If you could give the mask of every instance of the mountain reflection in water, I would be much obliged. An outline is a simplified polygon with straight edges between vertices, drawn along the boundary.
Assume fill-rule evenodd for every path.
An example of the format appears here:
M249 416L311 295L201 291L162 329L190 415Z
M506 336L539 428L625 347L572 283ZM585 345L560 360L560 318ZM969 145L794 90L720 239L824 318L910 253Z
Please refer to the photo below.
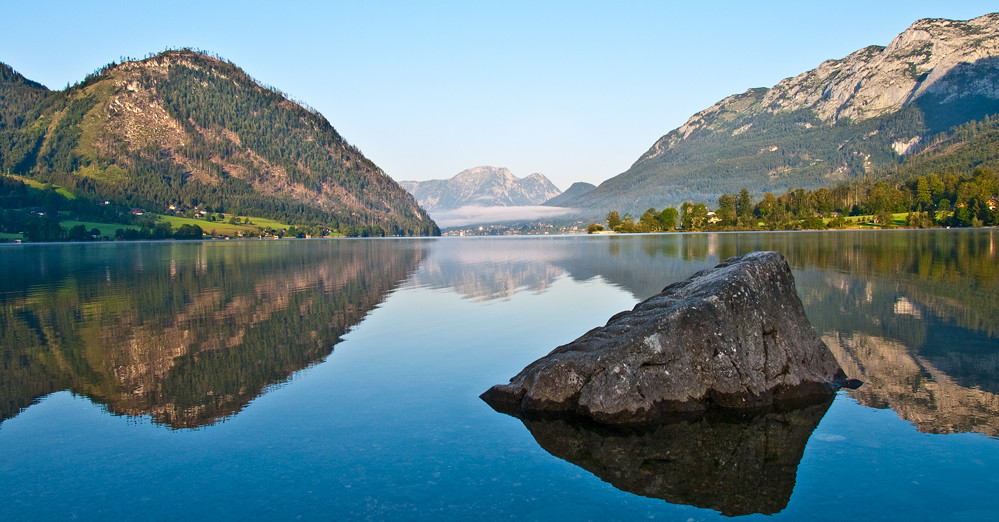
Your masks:
M3 359L0 368L0 423L45 395L64 389L87 397L116 414L150 416L154 422L178 429L210 425L236 413L269 386L283 382L295 372L327 358L344 333L358 322L417 267L424 253L418 242L328 241L320 244L300 242L165 243L23 247L4 251L4 265L10 275L0 283L0 341Z
M581 467L621 490L674 503L712 509L728 516L778 513L787 506L795 485L797 469L809 438L831 404L831 400L799 409L752 415L742 415L715 411L704 415L646 427L618 427L601 425L585 419L563 416L528 415L521 419L541 447L553 455Z
M713 520L740 513L771 513L775 521L829 517L857 519L995 520L999 512L996 441L999 415L999 262L996 230L686 234L512 238L191 242L0 246L0 520L51 520L73 518L182 518L489 519ZM764 249L781 251L790 262L807 315L851 376L865 381L864 387L837 395L829 409L737 419L690 418L643 430L612 430L560 419L531 418L525 423L494 412L476 396L529 363L668 285L733 255Z
M584 282L595 278L628 291L638 302L657 293L665 286L730 257L759 249L783 252L795 274L798 291L810 320L851 376L868 384L848 393L865 405L891 409L923 431L936 433L972 431L999 437L999 354L995 350L999 330L999 231L973 230L687 234L628 236L355 241L97 244L4 247L0 301L0 423L45 395L62 390L89 397L115 414L150 415L155 422L178 428L205 426L238 412L262 391L328 356L342 335L398 286L449 289L474 301L504 300L520 292L546 293L560 277Z
M966 230L809 232L740 234L680 234L608 237L443 241L434 247L414 277L417 285L438 288L453 288L469 298L484 300L506 298L518 291L543 292L557 276L585 280L597 277L629 291L639 300L650 297L669 284L733 256L759 250L776 250L784 254L793 269L807 316L850 375L867 383L849 394L865 405L878 408L889 407L922 431L936 433L972 431L999 437L999 353L995 349L999 332L999 232L994 229ZM491 247L485 254L480 246Z

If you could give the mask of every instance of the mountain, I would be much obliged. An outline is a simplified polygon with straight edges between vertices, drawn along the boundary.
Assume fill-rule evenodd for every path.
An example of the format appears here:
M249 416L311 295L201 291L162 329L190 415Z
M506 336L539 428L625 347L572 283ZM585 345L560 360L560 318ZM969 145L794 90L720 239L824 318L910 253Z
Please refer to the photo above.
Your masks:
M435 224L410 195L354 147L348 144L319 113L294 102L275 89L262 86L234 64L191 50L174 50L141 60L107 65L77 84L62 91L51 91L14 73L8 66L0 66L0 166L5 171L60 185L86 197L162 212L171 204L187 208L202 207L218 212L266 217L293 223L318 223L342 230L356 228L392 235L429 235L439 232Z
M567 190L543 203L545 206L561 206L561 202L568 201L585 194L595 189L597 187L591 183L583 182L574 182Z
M508 169L485 166L481 166L462 171L450 179L422 181L401 181L400 185L412 194L424 208L431 212L456 209L469 205L484 206L526 206L539 205L562 193L546 177L538 172L524 178L517 178Z
M728 97L691 117L686 123L663 136L625 172L610 179L585 195L560 202L560 206L635 212L688 200L714 202L721 193L737 193L743 186L760 195L763 191L784 192L790 187L812 189L892 170L909 154L920 149L927 138L973 120L999 113L999 12L966 21L931 19L919 20L884 47L869 46L838 60L828 60L812 70L784 80L770 88L756 88Z
M899 179L906 179L946 172L969 172L978 167L987 167L999 172L999 117L994 116L968 122L947 132L928 138L907 154L897 170Z
M0 135L8 139L12 132L23 125L25 116L30 109L49 93L48 89L36 82L29 80L18 73L6 64L0 63Z

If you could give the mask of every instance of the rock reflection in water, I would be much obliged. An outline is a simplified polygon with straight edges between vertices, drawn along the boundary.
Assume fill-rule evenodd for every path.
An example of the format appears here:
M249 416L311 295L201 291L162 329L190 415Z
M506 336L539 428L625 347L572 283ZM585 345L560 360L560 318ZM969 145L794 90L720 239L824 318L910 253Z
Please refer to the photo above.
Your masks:
M530 415L521 419L542 448L553 455L581 467L621 490L678 504L683 504L716 510L727 516L777 513L786 508L795 485L797 469L808 440L831 404L831 400L802 408L754 415L740 415L716 411L704 415L646 427L611 427L576 417Z

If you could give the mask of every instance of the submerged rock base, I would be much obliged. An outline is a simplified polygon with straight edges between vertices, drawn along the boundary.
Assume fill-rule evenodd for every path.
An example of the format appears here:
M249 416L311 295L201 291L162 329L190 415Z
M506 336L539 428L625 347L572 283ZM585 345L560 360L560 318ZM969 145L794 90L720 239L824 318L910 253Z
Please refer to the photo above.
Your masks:
M496 385L480 396L498 411L573 412L603 423L653 423L675 412L701 412L712 406L736 409L761 409L778 402L806 402L831 396L845 376L827 346L818 338L804 313L789 266L779 252L756 252L727 260L712 269L699 272L687 280L669 285L659 294L611 318L607 324L533 362L504 385Z

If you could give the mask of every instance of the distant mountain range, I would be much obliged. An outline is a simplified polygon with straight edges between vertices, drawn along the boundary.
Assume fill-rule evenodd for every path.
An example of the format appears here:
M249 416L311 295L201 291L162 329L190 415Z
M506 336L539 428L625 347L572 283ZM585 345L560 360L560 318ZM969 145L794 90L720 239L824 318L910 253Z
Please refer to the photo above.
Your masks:
M744 187L757 194L769 191L781 193L791 188L815 189L864 176L882 174L905 165L907 158L921 154L945 155L949 152L934 147L939 141L951 138L951 128L999 113L999 12L966 21L922 19L894 38L888 46L868 46L841 59L825 61L815 69L784 80L771 88L756 88L726 98L691 117L684 125L665 134L625 172L608 180L590 192L555 202L560 206L607 212L610 208L634 213L690 200L712 203L721 193L735 193Z
M561 194L560 190L549 180L538 172L524 178L518 178L507 169L487 166L481 166L462 171L452 178L424 181L403 181L398 183L413 195L422 207L431 212L452 210L471 205L486 207L528 206L539 205Z
M169 205L277 219L285 222L323 224L336 229L362 228L379 235L433 235L440 231L412 196L340 136L321 114L295 103L275 89L262 86L235 65L199 52L179 50L164 52L146 59L105 66L80 83L61 91L50 91L0 63L0 169L39 181L57 184L86 197L163 213Z

